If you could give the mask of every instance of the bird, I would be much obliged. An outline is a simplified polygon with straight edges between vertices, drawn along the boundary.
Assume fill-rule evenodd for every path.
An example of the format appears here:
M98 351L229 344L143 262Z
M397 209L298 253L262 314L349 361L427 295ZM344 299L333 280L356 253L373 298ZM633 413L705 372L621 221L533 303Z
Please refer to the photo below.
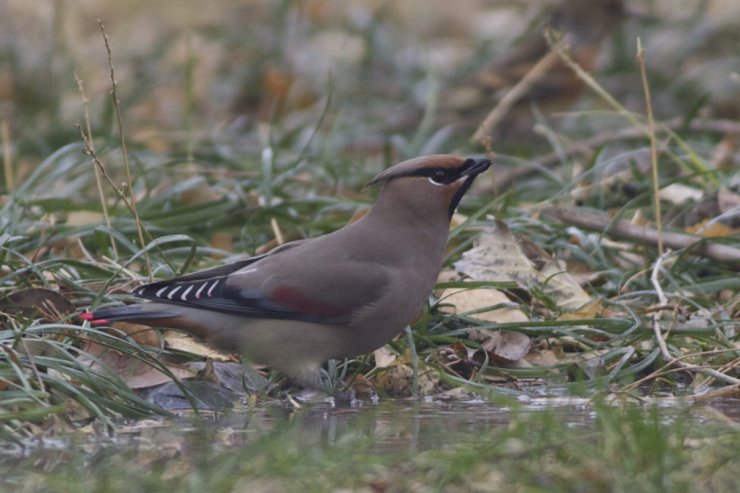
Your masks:
M593 70L603 42L629 13L622 0L561 0L554 7L547 20L540 27L538 36L531 38L461 82L460 80L444 94L442 104L448 114L455 115L452 119L479 125L498 99L525 76L541 60L551 51L545 33L549 31L561 36L568 48L569 57L588 73ZM566 65L559 59L522 95L503 119L493 123L489 130L497 142L509 140L514 136L531 134L532 118L530 114L533 103L546 113L566 110L580 98L585 88L585 83Z
M409 159L384 170L367 184L382 186L375 202L360 219L326 235L286 243L264 254L163 281L142 285L131 292L142 301L129 305L105 307L81 314L80 318L96 326L121 321L180 330L198 337L217 349L241 353L247 362L272 368L304 387L322 388L321 367L328 359L351 357L368 353L387 343L417 318L435 285L445 256L450 221L463 196L477 177L489 168L492 160L439 154Z

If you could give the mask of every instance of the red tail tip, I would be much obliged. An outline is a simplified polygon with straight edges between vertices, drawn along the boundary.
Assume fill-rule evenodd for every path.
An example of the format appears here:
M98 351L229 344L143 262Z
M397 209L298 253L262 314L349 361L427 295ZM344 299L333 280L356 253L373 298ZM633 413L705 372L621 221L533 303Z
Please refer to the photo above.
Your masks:
M106 319L96 319L93 312L87 312L79 315L79 318L85 321L89 321L93 325L97 326L98 325L109 325L110 321Z

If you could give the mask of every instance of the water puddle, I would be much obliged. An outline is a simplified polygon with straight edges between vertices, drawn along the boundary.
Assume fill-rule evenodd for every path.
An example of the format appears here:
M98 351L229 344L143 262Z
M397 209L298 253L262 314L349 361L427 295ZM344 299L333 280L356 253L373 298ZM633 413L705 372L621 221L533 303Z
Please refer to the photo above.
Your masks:
M378 461L386 468L393 466L393 458L411 458L478 448L488 443L504 457L520 454L531 455L530 449L541 443L562 444L572 439L574 448L608 438L613 431L636 426L636 436L658 429L670 434L675 426L692 428L713 423L737 431L740 420L740 399L726 399L697 403L673 399L657 400L647 405L616 401L597 403L585 398L526 398L501 404L472 399L464 401L415 400L383 400L378 403L357 402L347 408L325 400L302 404L300 409L278 401L254 408L236 409L221 415L185 415L171 420L144 420L121 425L113 435L89 428L54 438L18 444L5 443L0 446L0 487L26 484L30 476L45 484L51 477L70 481L77 475L88 480L97 476L135 474L127 471L145 471L162 480L178 474L201 474L214 468L241 471L248 467L252 474L292 475L300 464L318 462L322 468L330 467L350 468ZM656 412L657 419L647 428L641 416ZM637 410L630 419L622 419L623 409Z

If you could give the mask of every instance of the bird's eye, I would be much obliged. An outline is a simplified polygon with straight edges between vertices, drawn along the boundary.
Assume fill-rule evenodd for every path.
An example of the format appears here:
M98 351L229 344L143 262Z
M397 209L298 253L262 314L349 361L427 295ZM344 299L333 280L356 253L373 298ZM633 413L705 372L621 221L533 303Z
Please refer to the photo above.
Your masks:
M435 184L439 185L449 183L450 181L448 173L442 170L436 170L430 177L430 181Z

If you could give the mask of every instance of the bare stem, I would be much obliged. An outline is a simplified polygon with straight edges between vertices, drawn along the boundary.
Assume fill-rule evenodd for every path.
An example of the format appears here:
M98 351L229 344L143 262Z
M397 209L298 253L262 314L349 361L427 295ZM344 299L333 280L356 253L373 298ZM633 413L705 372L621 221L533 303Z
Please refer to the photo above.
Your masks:
M83 103L85 127L83 132L83 139L86 149L90 151L88 155L95 155L94 141L93 141L89 111L89 100L86 95L83 82L75 72L75 78ZM101 179L102 174L101 169L102 166L95 166L95 159L92 160L94 166L96 185L102 209L104 220L109 230L112 229L110 218ZM118 257L117 245L113 236L111 236L111 246L114 257Z
M130 167L126 143L125 134L120 106L120 102L117 95L117 82L115 76L115 72L109 40L102 22L99 18L98 23L103 37L106 49L110 71L110 76L112 87L111 93L117 122L126 178L126 185L129 198L128 204L135 221L140 248L144 249L146 245L144 237L144 229L137 211L132 177ZM148 254L144 253L144 258L147 265L147 270L151 280L152 272L151 265Z
M657 246L659 255L663 255L664 251L662 233L662 218L659 193L660 186L659 184L658 161L657 147L655 135L655 128L652 107L651 95L645 67L645 52L638 37L637 42L638 50L637 57L646 104L646 109L648 125L648 134L650 143L651 153L652 185L654 204L654 211L658 242Z

